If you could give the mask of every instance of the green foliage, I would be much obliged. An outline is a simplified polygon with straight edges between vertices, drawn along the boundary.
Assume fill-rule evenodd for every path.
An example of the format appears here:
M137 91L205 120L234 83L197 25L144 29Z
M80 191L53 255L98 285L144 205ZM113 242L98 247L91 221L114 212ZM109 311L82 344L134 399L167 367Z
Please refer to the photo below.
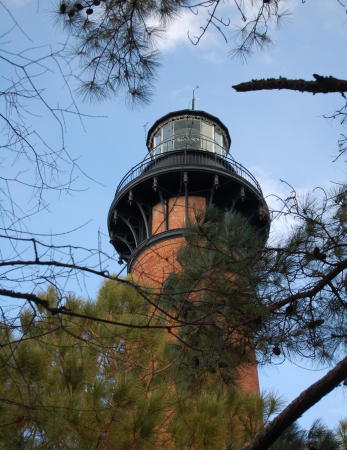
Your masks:
M339 445L333 431L329 430L327 427L322 424L320 420L316 420L309 430L307 434L307 439L309 446L310 446L319 450L334 450L339 448Z
M62 448L81 449L98 447L108 449L193 448L209 449L224 448L239 450L254 437L262 424L262 414L265 421L278 410L279 402L271 396L259 397L243 393L235 387L236 374L229 355L230 366L220 366L222 351L216 359L211 350L222 338L212 335L210 344L204 334L193 336L182 333L183 337L207 352L201 352L167 336L166 331L114 326L75 318L61 318L47 314L35 315L27 309L21 316L22 335L3 326L0 330L4 345L0 348L0 373L0 448L8 449ZM130 285L108 281L102 286L95 304L72 297L68 299L66 305L81 313L93 312L100 317L136 324L146 324L151 311L147 301ZM340 447L325 447L333 449L342 447L346 434L343 422L336 438L317 425L310 435L310 439L328 446L332 442L340 442ZM287 436L292 442L296 442L289 430L282 440ZM198 355L200 361L198 366L194 357Z
M260 362L269 362L275 359L295 356L311 358L317 362L330 360L344 351L346 328L346 259L347 255L346 232L346 187L330 194L324 194L320 200L308 197L301 202L294 193L284 204L282 214L292 214L296 221L296 225L288 236L281 242L264 247L263 236L251 227L243 217L232 211L222 213L210 208L204 221L190 227L186 233L187 245L177 255L183 271L170 275L164 287L164 304L174 311L178 319L197 324L201 323L201 327L187 327L180 332L180 336L193 348L203 349L203 355L198 358L203 366L217 368L220 363L232 368L249 357L251 362L254 349ZM186 351L191 359L194 351Z
M6 327L0 328L5 345L0 348L0 422L0 448L22 449L49 448L107 448L118 449L141 448L186 448L190 446L197 448L238 448L255 434L261 424L262 401L240 393L227 379L227 368L210 371L210 367L198 367L190 361L187 365L186 346L167 335L165 329L146 329L116 326L72 317L62 317L24 310L20 319L21 331L12 332ZM144 325L152 314L150 305L131 284L111 281L105 281L94 304L72 296L66 300L66 307L82 314L90 314L135 325ZM43 296L55 302L55 293L51 290ZM151 324L163 322L152 317Z
M107 442L119 442L118 448L130 448L138 439L141 443L141 448L145 448L155 441L163 415L162 403L166 394L165 376L158 377L150 364L158 354L158 369L160 365L160 354L162 346L161 331L113 327L105 324L74 318L62 318L43 313L35 315L31 309L22 312L20 320L22 329L20 333L11 333L5 328L1 328L4 345L0 350L1 367L0 404L0 448L92 448L98 445L107 449ZM86 302L70 296L65 306L83 314L93 314L112 320L126 320L130 323L145 324L148 305L135 290L123 284L108 281L102 286L96 303ZM54 291L50 290L43 296L54 302L56 297ZM157 380L152 388L152 378Z
M240 377L240 365L255 364L255 358L265 361L292 354L330 359L341 350L345 327L345 277L343 271L346 255L345 191L341 190L320 204L307 199L301 206L296 199L288 207L297 209L298 227L280 246L264 248L264 236L258 236L243 218L234 212L221 213L210 209L204 220L190 227L186 235L188 244L177 256L183 269L167 279L160 297L151 298L150 289L141 290L130 276L125 282L106 281L101 288L96 301L84 301L71 295L64 304L66 310L128 324L121 326L69 316L52 315L38 308L23 311L17 329L2 325L0 331L3 344L0 349L0 448L90 448L141 449L158 448L241 449L278 408L278 401L272 397L261 398L243 393L237 388ZM272 447L279 450L292 442L300 449L312 443L316 449L346 448L346 426L342 421L335 435L317 422L306 434L292 426ZM171 312L170 328L139 328L148 324L168 327L167 320L150 305L159 302L161 308ZM61 306L53 289L42 295L52 305ZM294 296L306 291L310 294Z
M261 236L257 239L244 218L237 214L227 213L223 215L212 208L208 213L204 223L195 225L187 230L186 237L188 245L180 250L177 258L183 269L180 273L171 274L164 285L163 304L173 312L176 318L202 326L186 327L180 331L180 336L188 345L181 352L180 367L185 366L198 373L194 366L199 366L200 371L214 373L222 371L226 383L233 382L236 376L235 370L240 364L254 361L254 355L248 351L252 343L255 322L265 320L265 312L257 302L256 287L260 280L256 268L259 263L258 251L262 244ZM255 319L242 328L242 340L239 329L233 329L232 324L236 321L244 321L245 317ZM188 379L193 380L190 373ZM196 379L191 384L196 384Z
M295 423L288 427L285 431L276 441L271 447L270 450L287 450L288 448L292 448L296 450L346 450L346 420L341 420L336 430L329 430L320 420L316 420L307 431L301 428Z
M296 423L294 423L286 429L279 439L277 439L275 443L271 446L271 450L287 450L288 448L292 448L296 450L305 450L307 449L305 437L305 431L300 428Z

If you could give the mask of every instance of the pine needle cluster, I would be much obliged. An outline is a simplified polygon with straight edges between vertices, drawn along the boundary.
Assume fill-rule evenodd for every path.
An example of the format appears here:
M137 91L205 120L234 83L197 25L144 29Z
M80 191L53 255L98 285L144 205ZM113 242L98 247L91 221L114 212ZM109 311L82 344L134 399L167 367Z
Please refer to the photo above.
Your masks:
M74 50L73 55L77 57L82 70L77 77L80 82L79 92L84 99L99 101L108 96L121 92L125 92L130 102L147 102L150 96L156 69L158 65L158 54L156 48L156 40L162 31L162 27L169 21L186 2L184 0L136 1L102 0L83 0L79 2L68 0L62 0L58 6L58 12L68 33L74 38Z

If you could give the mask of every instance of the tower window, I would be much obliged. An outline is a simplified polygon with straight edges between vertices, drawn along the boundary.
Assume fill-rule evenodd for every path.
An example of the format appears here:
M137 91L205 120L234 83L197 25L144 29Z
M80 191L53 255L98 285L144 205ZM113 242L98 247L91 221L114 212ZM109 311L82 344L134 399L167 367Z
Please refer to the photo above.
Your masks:
M172 139L173 133L173 123L169 123L165 125L164 125L162 129L162 140L163 146L162 150L163 152L170 151L173 149L173 143Z
M213 135L214 127L210 124L206 122L202 121L201 122L201 143L202 149L208 151L213 152L214 150L213 139Z
M225 154L224 144L223 140L223 136L219 130L215 129L214 144L215 148L215 152L222 155Z
M200 149L200 121L193 119L181 119L174 122L174 149L179 150L189 148L196 149Z
M160 131L156 133L153 139L153 151L154 155L157 155L161 153L161 131Z

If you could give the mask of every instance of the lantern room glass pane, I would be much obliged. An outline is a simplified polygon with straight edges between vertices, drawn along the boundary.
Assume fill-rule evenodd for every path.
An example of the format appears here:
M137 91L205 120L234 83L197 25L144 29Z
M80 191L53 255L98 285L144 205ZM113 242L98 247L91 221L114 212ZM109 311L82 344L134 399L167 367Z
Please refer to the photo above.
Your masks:
M201 121L201 148L204 150L208 151L213 152L213 126L203 121Z
M162 142L163 152L170 151L173 149L172 134L173 136L173 124L171 123L167 123L169 124L164 125L162 129Z
M180 120L175 121L174 126L174 146L175 150L180 150L186 148L186 144L185 135L187 127L187 120L182 119Z
M188 134L188 140L187 144L189 148L196 149L200 149L201 147L200 143L201 139L200 125L201 121L200 120L196 120L192 119L194 120L188 120L188 131L187 136Z
M200 149L200 121L192 119L182 119L174 122L174 146L175 150L185 149L187 148L196 149Z
M225 153L224 147L223 136L219 130L215 129L215 135L214 139L215 143L215 152L219 154L224 155Z
M157 155L161 153L161 144L160 146L161 140L161 134L160 129L156 134L153 139L153 151L154 155Z

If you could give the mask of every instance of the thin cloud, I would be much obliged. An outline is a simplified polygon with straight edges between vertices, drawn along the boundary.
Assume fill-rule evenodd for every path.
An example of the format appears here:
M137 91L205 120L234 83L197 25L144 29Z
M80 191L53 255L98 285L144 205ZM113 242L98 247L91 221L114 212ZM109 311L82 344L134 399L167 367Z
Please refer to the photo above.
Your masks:
M176 18L167 24L165 30L157 40L156 45L157 49L163 52L169 52L174 50L180 46L192 45L191 41L195 42L202 32L202 28L207 22L210 12L209 8L196 8L196 14L188 9L183 10ZM226 25L225 29L221 24L221 30L226 33L225 36L228 40L233 33L230 33L234 27L238 28L244 25L241 15L234 7L229 4L225 4L217 10L217 18L221 18L226 23L230 23L230 27ZM210 26L199 43L200 47L206 50L218 45L219 48L220 40L224 38L211 26ZM245 15L249 21L255 16L259 9L253 2L246 2L244 6ZM287 0L280 8L279 13L281 14L286 9L293 11L298 5L298 0ZM220 56L216 53L210 53L205 57L210 59L214 63L220 63ZM148 26L155 26L162 28L158 18L152 17L148 22Z
M184 10L179 16L167 24L165 30L157 40L156 45L157 49L163 52L167 52L175 50L178 47L184 45L192 45L190 39L194 42L196 38L201 34L201 27L205 22L207 15L207 11L203 10L197 15L193 14L190 10ZM208 30L203 37L199 44L203 47L209 46L215 42L216 38L215 34ZM160 22L153 16L148 22L148 26L156 26L160 28Z

